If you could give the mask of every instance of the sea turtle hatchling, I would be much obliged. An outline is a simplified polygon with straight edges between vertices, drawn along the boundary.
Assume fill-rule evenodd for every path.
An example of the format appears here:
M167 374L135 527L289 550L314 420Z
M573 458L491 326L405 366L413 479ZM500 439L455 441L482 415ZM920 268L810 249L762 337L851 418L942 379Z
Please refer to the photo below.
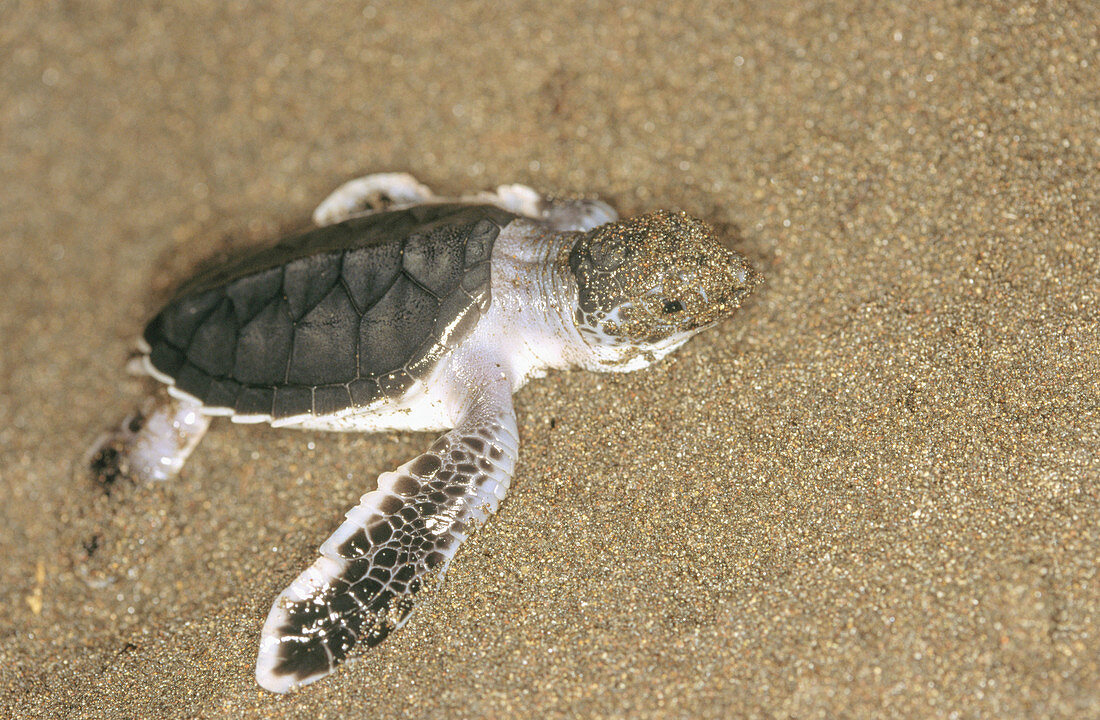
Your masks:
M409 619L417 592L442 576L461 542L497 508L509 487L519 447L511 395L528 380L556 367L621 372L645 368L736 309L760 278L743 257L723 247L706 224L683 213L660 211L622 222L608 205L594 200L547 200L520 184L459 199L439 198L409 175L392 173L362 177L339 188L313 213L318 228L194 278L149 323L139 344L141 369L168 387L118 429L100 440L89 455L94 473L160 480L176 475L215 415L285 427L346 431L447 430L425 453L381 477L320 549L320 556L275 600L262 630L255 676L262 687L281 693L323 678L359 644L374 646Z

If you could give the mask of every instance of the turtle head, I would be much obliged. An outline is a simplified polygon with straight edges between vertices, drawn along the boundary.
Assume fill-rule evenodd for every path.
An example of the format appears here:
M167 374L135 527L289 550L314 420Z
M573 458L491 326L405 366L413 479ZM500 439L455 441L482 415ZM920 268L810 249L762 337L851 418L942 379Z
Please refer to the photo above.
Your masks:
M661 211L627 220L603 225L580 236L569 252L568 263L577 285L577 304L574 314L575 325L589 349L590 369L627 371L645 367L683 344L688 338L734 312L762 279L744 257L724 247L708 225L684 213Z

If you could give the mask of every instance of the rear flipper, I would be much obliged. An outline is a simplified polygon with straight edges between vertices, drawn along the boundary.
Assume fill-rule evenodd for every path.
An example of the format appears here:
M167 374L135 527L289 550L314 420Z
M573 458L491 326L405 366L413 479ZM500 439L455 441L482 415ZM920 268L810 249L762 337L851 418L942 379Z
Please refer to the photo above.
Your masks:
M263 627L256 669L257 682L270 691L283 693L315 681L330 673L358 645L375 646L408 620L418 593L441 580L460 543L497 508L509 485L518 451L517 432L509 393L506 388L492 399L479 402L459 426L438 439L428 452L379 478L378 489L363 496L337 531L320 547L321 556L277 598Z
M138 411L126 418L118 428L99 437L85 455L85 461L94 479L108 489L121 477L128 477L138 481L167 480L177 475L188 457L208 429L211 418L201 413L201 405L193 401L173 397L160 388L156 395L149 398Z

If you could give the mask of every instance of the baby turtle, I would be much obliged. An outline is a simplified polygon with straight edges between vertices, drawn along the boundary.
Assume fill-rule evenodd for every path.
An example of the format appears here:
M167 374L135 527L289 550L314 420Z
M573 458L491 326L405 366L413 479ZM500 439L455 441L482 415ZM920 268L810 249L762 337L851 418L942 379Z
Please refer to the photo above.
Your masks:
M101 476L164 480L177 473L215 416L287 427L345 431L448 430L425 453L380 478L320 549L320 557L275 600L262 630L255 676L261 687L281 694L327 675L358 645L375 646L408 620L417 592L442 578L460 543L498 507L510 485L519 445L511 394L552 367L622 372L644 368L737 309L761 278L743 257L723 247L706 224L685 214L661 211L622 222L608 205L595 200L547 200L520 184L456 200L440 198L407 174L376 174L346 183L313 213L318 228L192 279L149 323L139 344L141 368L168 388L92 449L92 469Z

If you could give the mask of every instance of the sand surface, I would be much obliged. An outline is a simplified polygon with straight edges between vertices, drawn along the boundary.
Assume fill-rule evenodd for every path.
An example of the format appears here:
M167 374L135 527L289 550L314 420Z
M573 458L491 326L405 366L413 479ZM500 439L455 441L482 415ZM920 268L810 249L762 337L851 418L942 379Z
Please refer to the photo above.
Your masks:
M120 3L80 1L0 5L0 495L0 717L127 718L988 717L1100 717L1100 188L1100 60L1095 2L734 3L674 1L636 10L589 2L487 3ZM669 206L709 219L766 273L769 282L736 318L695 339L669 362L637 375L552 374L517 395L523 456L503 511L462 549L442 590L426 600L405 630L323 682L288 698L262 692L253 681L254 648L267 607L375 478L428 444L422 435L337 436L217 423L178 481L152 487L120 487L107 498L79 469L83 448L139 401L145 386L122 371L131 343L168 288L198 262L305 225L314 205L344 179L379 170L409 170L442 192L459 193L519 181L549 192L598 193L628 215Z

